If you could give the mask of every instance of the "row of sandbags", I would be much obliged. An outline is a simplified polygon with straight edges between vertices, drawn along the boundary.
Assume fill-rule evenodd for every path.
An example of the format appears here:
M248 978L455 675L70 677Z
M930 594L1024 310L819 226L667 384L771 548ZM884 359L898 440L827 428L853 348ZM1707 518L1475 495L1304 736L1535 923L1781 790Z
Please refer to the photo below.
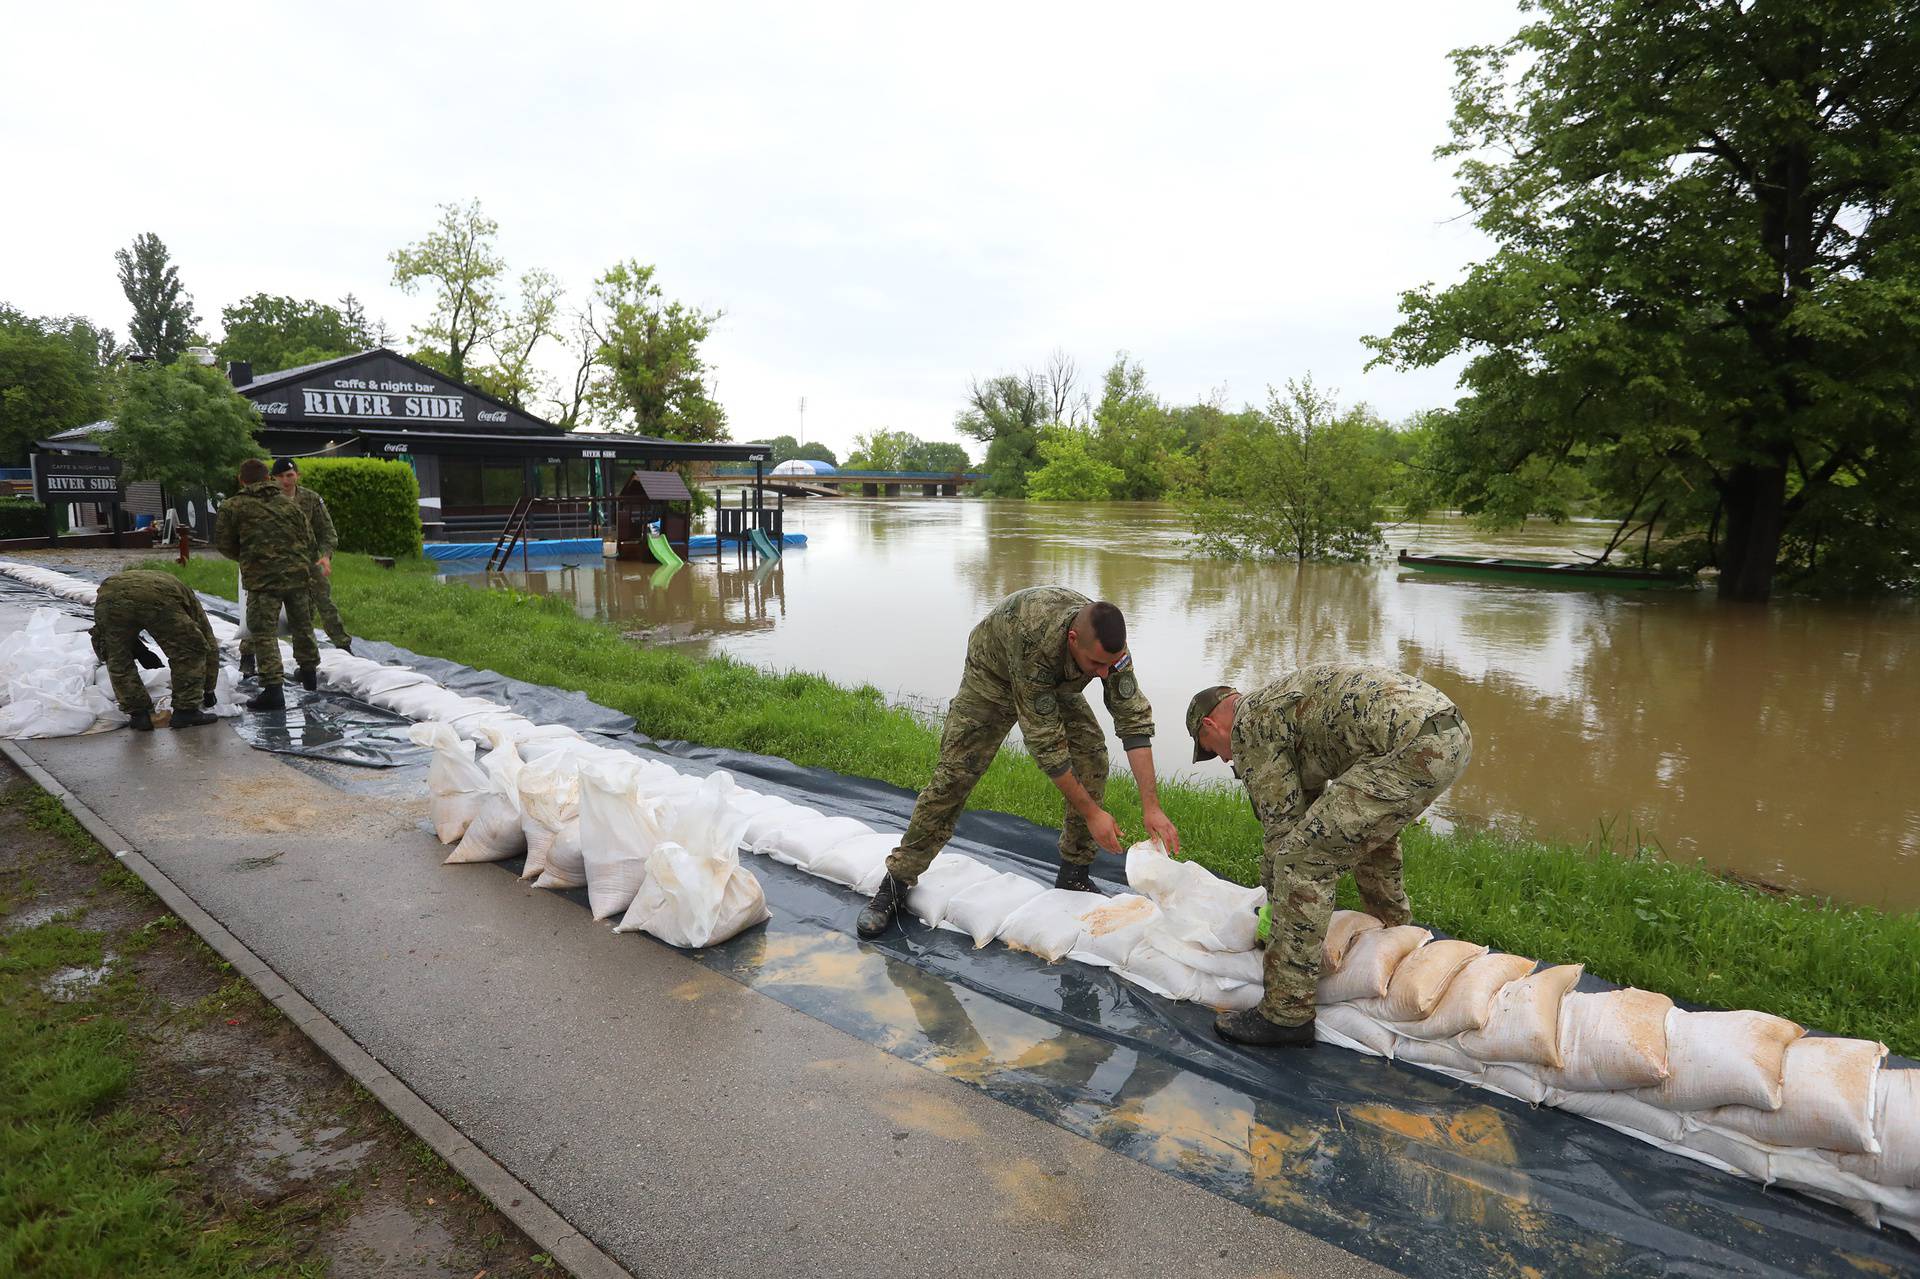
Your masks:
M1358 912L1336 912L1324 948L1317 1029L1325 1041L1392 1058L1535 1104L1553 1105L1693 1159L1850 1206L1863 1217L1920 1234L1920 1070L1887 1068L1882 1044L1809 1035L1789 1021L1758 1012L1690 1012L1649 991L1578 991L1579 965L1548 966L1413 927L1388 928ZM666 764L585 740L565 726L538 726L490 701L456 695L420 673L328 650L321 669L331 685L424 722L415 737L434 750L428 781L432 822L455 863L528 856L523 873L541 888L586 888L594 915L679 945L706 945L767 918L758 884L736 859L741 847L867 894L877 887L898 834L738 787L726 773L693 778ZM1153 992L1225 1008L1251 1007L1262 989L1254 913L1264 896L1139 845L1126 858L1131 893L1111 898L1056 890L956 853L942 854L909 895L908 908L925 923L1026 950L1049 962L1069 959L1103 966Z

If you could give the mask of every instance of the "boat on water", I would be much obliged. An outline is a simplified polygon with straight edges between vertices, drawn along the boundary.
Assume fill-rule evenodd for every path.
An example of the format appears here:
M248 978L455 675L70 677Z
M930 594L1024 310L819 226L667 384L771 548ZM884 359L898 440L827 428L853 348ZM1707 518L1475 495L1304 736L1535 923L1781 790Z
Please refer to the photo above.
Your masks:
M1574 561L1559 561L1521 558L1423 554L1402 550L1396 559L1400 567L1425 572L1519 583L1615 589L1671 589L1691 587L1695 582L1692 573L1679 570L1639 569Z

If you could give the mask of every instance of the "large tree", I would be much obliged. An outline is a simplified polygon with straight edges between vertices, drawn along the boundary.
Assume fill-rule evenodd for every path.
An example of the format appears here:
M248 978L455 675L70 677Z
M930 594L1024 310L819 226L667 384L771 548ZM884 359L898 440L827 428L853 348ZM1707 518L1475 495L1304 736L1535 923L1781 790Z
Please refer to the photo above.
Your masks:
M512 311L502 310L500 323L489 344L496 359L485 365L468 368L469 381L516 408L525 410L535 395L548 391L548 380L535 363L535 354L542 341L560 338L561 315L559 302L565 291L556 277L544 269L534 268L521 275L517 305Z
M35 440L102 418L107 410L108 366L119 355L111 331L99 328L81 316L33 317L0 303L0 460L9 465L23 463Z
M131 248L115 251L119 281L132 312L128 334L135 349L164 364L173 362L190 343L197 317L164 243L154 233L137 234Z
M260 422L258 410L215 369L190 362L170 366L142 365L127 370L113 413L114 428L101 440L106 451L122 460L127 480L159 482L175 493L196 489L212 492L234 492L237 467L247 458L267 456L255 439Z
M1723 599L1765 600L1777 571L1900 580L1920 573L1920 521L1906 497L1920 452L1920 17L1913 4L1870 0L1537 0L1534 19L1506 44L1460 51L1450 154L1461 158L1462 195L1498 249L1455 286L1406 293L1400 327L1374 344L1382 359L1415 367L1467 352L1463 399L1446 425L1458 501L1525 512L1531 486L1552 486L1561 467L1582 466L1626 519L1658 519L1673 534L1698 533L1698 558L1718 564Z
M456 379L465 379L468 359L476 347L490 340L499 325L499 280L506 266L493 245L499 224L484 215L477 199L464 204L450 203L440 206L440 221L423 239L388 255L394 267L393 283L410 294L424 287L431 289L435 306L428 322L415 328L413 339L432 355L432 365Z
M821 461L838 466L838 456L832 448L818 441L814 441L803 444L790 434L781 434L773 437L767 441L772 451L768 461L768 466L775 466L782 462L795 459Z
M1041 431L1037 447L1042 464L1027 475L1026 497L1035 500L1072 501L1104 501L1110 499L1125 478L1120 468L1101 461L1093 453L1090 432L1082 428L1067 426L1048 426Z
M590 397L603 420L614 429L687 441L709 441L729 439L724 409L712 398L706 379L708 370L700 349L721 313L705 313L676 301L666 301L651 266L632 260L616 264L595 281L595 321L600 342L594 355L598 368Z
M339 308L318 301L257 293L221 309L223 336L214 349L223 361L246 361L257 375L351 354L367 349L363 313L351 321Z

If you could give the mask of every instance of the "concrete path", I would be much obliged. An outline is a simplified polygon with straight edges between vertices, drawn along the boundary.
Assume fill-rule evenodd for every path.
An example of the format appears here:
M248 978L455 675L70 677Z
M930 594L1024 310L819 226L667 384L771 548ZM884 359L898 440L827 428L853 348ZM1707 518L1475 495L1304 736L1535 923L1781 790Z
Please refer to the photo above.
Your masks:
M495 867L441 867L444 850L423 827L419 772L377 774L262 754L220 725L178 734L120 732L18 745L402 1084L633 1275L1144 1276L1373 1276L1391 1273L1292 1228L1134 1161L863 1042L651 941L592 926L573 902L522 886Z

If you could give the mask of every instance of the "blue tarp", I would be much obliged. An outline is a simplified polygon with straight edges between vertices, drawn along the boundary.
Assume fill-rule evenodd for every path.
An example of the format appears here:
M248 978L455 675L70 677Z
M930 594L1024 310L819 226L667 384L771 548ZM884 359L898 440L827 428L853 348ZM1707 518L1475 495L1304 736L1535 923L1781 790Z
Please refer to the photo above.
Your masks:
M560 555L603 554L604 544L599 538L532 539L524 543L529 557L538 558ZM424 546L425 555L434 560L487 559L496 543L484 542L467 543L429 543ZM714 551L718 540L713 535L697 535L690 539L689 552ZM783 546L806 546L808 536L802 533L786 533L782 539ZM517 545L513 556L521 554Z

